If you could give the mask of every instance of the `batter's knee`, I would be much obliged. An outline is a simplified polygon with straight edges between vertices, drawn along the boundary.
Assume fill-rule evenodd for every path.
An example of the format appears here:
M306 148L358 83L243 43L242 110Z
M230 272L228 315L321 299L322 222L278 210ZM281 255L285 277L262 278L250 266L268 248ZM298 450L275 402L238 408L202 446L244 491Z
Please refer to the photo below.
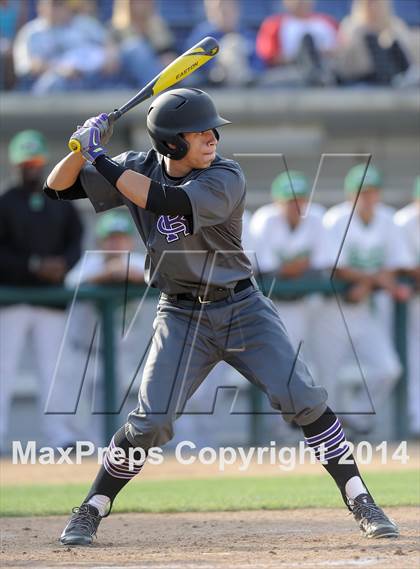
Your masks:
M135 446L140 447L146 450L151 447L164 445L173 438L174 434L172 421L166 414L147 414L140 412L136 409L129 414L126 426L126 435L129 441Z
M328 396L326 390L320 386L310 386L306 385L304 391L296 392L289 391L286 397L278 398L274 396L269 396L270 403L272 407L280 412L284 420L288 423L294 423L300 426L304 426L310 424L318 419L325 411L327 407L327 400Z

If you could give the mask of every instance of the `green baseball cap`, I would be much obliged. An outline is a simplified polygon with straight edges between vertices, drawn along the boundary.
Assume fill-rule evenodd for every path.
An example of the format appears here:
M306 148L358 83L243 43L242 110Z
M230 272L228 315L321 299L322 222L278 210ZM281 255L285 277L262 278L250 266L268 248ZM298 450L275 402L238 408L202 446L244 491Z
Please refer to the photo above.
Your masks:
M381 188L383 184L382 176L377 168L371 165L370 164L366 171L366 164L358 164L349 170L345 178L344 185L345 192L349 194L353 194L358 192L361 186L363 179L363 186L362 191L372 187Z
M10 142L9 147L9 159L12 164L17 165L30 161L37 161L45 163L48 157L48 153L46 141L43 135L39 131L33 130L25 130L15 135Z
M417 176L415 180L413 194L413 199L419 200L420 198L420 176Z
M308 197L309 193L309 187L307 179L302 172L294 171L286 171L276 177L271 186L271 195L274 200L286 201L301 197Z
M96 225L95 232L98 239L103 239L114 233L120 233L130 235L134 235L134 228L130 217L126 213L115 211L110 211L101 216Z

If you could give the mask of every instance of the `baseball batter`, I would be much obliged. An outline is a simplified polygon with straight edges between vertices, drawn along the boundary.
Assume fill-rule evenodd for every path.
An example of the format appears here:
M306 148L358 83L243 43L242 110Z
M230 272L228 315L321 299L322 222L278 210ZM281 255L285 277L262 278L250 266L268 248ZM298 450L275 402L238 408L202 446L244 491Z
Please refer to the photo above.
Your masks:
M147 249L145 275L150 285L160 289L161 295L154 324L154 334L139 390L138 405L112 439L103 463L87 496L73 513L61 536L61 543L67 545L91 544L101 519L109 514L116 495L141 469L128 460L134 448L141 447L146 452L153 446L163 445L173 437L173 422L188 400L218 361L226 361L266 393L273 408L281 412L285 420L301 426L307 443L325 459L325 467L337 484L346 503L366 537L396 537L398 528L374 502L362 479L355 463L341 465L340 458L347 450L344 433L338 419L326 403L327 394L324 388L315 384L304 362L297 357L275 307L257 288L249 261L241 246L242 215L245 203L245 180L239 164L217 155L218 128L230 122L220 117L210 96L198 89L176 89L160 95L150 106L147 116L147 127L154 147L147 152L126 152L112 160L107 155L103 144L112 133L106 113L90 119L71 136L80 142L81 153L67 155L48 176L44 191L53 199L89 198L97 212L123 205L128 208ZM124 454L115 460L115 447Z

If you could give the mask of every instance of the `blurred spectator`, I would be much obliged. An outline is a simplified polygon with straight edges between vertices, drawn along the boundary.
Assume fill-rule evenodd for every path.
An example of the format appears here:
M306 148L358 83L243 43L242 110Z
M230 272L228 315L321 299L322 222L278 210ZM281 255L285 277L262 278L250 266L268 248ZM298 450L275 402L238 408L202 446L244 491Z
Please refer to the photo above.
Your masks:
M207 19L201 23L192 31L185 44L185 50L197 43L206 36L213 36L220 43L220 51L216 59L194 74L193 80L202 83L210 83L216 85L249 85L254 81L258 72L262 70L261 62L255 53L255 33L240 28L240 14L238 0L203 0Z
M380 409L387 400L401 372L401 366L388 330L384 327L375 302L375 291L385 290L396 300L406 300L410 294L409 288L396 282L396 270L409 266L410 259L399 228L393 223L392 215L387 209L379 207L382 184L382 178L376 167L359 164L350 170L345 179L347 204L333 208L324 215L324 222L337 264L334 277L348 284L348 288L338 307L335 297L326 303L319 328L321 364L323 362L322 378L329 390L329 395L339 412L346 414L344 418L348 426L361 433L370 431L374 425L372 414ZM350 386L352 393L346 392L343 382Z
M287 12L273 15L264 20L258 33L257 40L257 52L268 67L284 69L288 66L295 70L295 81L310 85L324 85L334 83L334 78L329 68L329 58L336 48L337 32L337 24L334 19L327 15L318 13L313 11L315 2L311 0L283 0L283 6ZM274 76L283 77L293 77L293 74L277 72Z
M144 256L135 252L134 229L130 217L121 211L112 211L101 216L96 225L96 234L99 250L81 260L67 276L66 283L74 286L83 282L94 284L112 284L129 282L144 283Z
M342 83L360 83L388 85L396 81L401 84L415 80L416 72L414 68L410 70L410 66L414 61L410 39L410 31L407 25L399 18L394 15L391 0L353 0L351 13L342 21L339 31L339 44L336 57L336 70Z
M176 56L173 35L166 23L156 11L154 0L115 0L112 21L113 29L118 33L118 38L121 43L123 73L129 84L135 87L139 87L150 81L160 70L171 62Z
M409 426L411 434L420 437L420 359L419 355L420 337L420 175L416 178L413 196L413 202L397 212L394 217L395 222L401 229L407 246L411 256L411 267L404 271L410 278L415 293L410 301L407 312L408 323L407 330L408 395Z
M303 173L295 171L288 171L277 176L273 182L271 192L273 203L265 206L256 211L251 222L251 231L256 249L258 265L257 271L281 280L297 279L309 274L331 268L333 264L319 209L308 202L310 193L308 182ZM322 301L319 295L306 295L302 293L294 292L275 302L280 315L285 324L296 350L298 350L300 343L304 342L303 350L307 360L313 360L307 352L307 348L319 315Z
M96 89L113 86L118 69L118 60L115 48L110 41L109 36L104 27L93 17L84 10L74 13L71 8L74 3L70 0L39 0L37 5L38 17L24 26L17 35L14 47L14 61L16 73L20 80L20 88L30 89L39 94L84 89Z
M95 383L96 365L88 365L89 360L95 360L92 351L98 317L94 304L77 301L74 305L68 325L67 343L62 356L64 365L67 360L72 362L73 393L69 390L69 396L76 400L80 385L84 381L85 396L79 400L76 416L79 438L90 440L95 443L103 443L103 411L114 412L118 409L138 371L139 363L148 343L156 302L147 300L141 303L139 316L134 318L141 299L135 298L115 312L115 338L117 343L115 352L116 372L116 394L115 409L104 409L103 376L102 368ZM144 255L135 251L135 231L131 218L123 210L115 210L103 214L96 223L95 230L98 250L87 251L80 261L67 276L65 285L75 288L84 283L112 286L128 283L139 284L144 283Z
M47 200L42 191L47 153L46 142L38 131L27 130L16 135L12 140L9 147L10 162L16 167L19 175L19 182L0 197L0 285L43 287L62 284L67 272L79 260L82 229L78 214L70 203ZM1 342L0 373L2 393L0 407L0 444L3 445L9 419L12 395L18 374L19 365L27 352L28 335L32 332L33 348L36 361L32 363L40 383L40 404L42 411L42 426L50 444L62 445L73 441L73 433L67 428L62 416L43 414L53 377L57 358L64 331L65 311L63 307L56 307L40 302L36 305L18 304L0 308L0 332ZM66 398L65 384L60 394L61 400Z
M26 4L18 0L0 0L0 90L7 90L13 88L15 80L13 62L13 41L18 30L26 20L27 15Z

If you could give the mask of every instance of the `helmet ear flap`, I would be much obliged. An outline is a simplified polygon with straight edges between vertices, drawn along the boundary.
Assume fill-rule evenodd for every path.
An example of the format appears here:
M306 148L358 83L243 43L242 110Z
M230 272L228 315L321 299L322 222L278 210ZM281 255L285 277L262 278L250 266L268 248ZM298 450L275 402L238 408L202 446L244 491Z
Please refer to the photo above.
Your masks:
M165 140L152 136L152 133L149 131L150 136L154 147L159 153L174 160L179 160L183 158L187 153L189 149L189 144L181 134L169 137ZM176 147L174 149L170 146L170 144Z
M175 143L176 149L171 149L172 155L170 156L169 157L175 160L179 160L185 157L189 149L189 144L186 139L181 135L183 134L177 134L175 137Z

